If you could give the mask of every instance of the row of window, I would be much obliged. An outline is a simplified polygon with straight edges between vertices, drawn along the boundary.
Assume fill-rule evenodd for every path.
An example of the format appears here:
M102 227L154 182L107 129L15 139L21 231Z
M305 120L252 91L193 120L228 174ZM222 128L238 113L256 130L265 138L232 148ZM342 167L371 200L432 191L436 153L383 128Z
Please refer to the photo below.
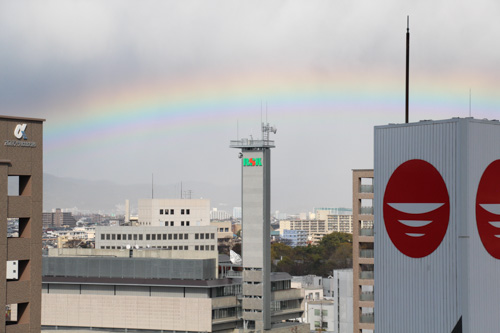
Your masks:
M195 239L213 239L215 238L215 234L213 233L195 233Z
M170 223L170 226L174 226L174 221L165 221L164 224L165 226L169 226ZM181 221L181 226L190 226L190 221Z
M154 249L175 250L189 250L189 248L187 245L183 246L178 246L174 245L176 246L151 246L150 248ZM215 246L213 245L195 245L193 250L200 251L215 251ZM100 249L126 249L126 246L100 246ZM139 249L147 248L145 246L138 246Z
M162 234L158 233L159 234L145 234L145 240L189 240L189 233L181 233L177 234L177 233ZM103 240L144 240L144 234L101 234L100 239ZM215 239L215 234L213 233L195 233L195 239Z
M219 232L229 232L229 228L219 228Z
M160 209L159 211L160 215L173 215L175 214L175 210L173 209ZM189 215L190 213L190 209L180 209L181 215Z

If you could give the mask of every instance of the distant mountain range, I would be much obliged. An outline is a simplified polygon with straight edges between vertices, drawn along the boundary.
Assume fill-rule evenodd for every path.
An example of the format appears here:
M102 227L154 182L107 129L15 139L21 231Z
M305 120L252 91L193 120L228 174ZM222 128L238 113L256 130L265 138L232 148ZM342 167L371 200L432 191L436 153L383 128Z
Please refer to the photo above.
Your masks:
M125 199L129 199L132 213L137 210L138 199L151 198L152 194L151 184L120 185L109 181L94 181L71 178L58 177L50 174L44 174L44 198L43 207L44 211L50 211L55 208L76 208L80 211L124 214ZM185 197L190 195L186 192L191 190L191 198L205 198L211 200L211 206L224 210L231 214L233 207L240 206L240 191L239 186L225 187L203 182L185 182L182 187ZM154 185L154 198L181 198L181 183L176 184L160 185Z

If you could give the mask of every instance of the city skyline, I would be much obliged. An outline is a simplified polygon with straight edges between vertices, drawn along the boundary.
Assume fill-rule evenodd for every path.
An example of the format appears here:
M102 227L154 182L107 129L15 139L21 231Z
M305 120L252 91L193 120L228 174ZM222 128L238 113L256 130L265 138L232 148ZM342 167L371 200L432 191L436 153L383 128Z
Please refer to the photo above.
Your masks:
M239 200L240 169L237 154L228 147L229 140L250 136L260 139L260 121L267 120L278 129L273 157L271 193L273 210L289 211L289 206L298 207L297 212L319 206L351 207L351 169L373 168L373 125L404 122L404 75L406 16L410 16L411 47L410 64L410 121L469 116L469 93L471 89L471 116L479 118L499 119L500 100L496 95L500 75L496 62L500 52L493 42L500 33L500 25L494 17L499 8L497 2L484 0L468 4L448 1L405 3L396 0L345 2L320 1L312 3L293 1L238 3L228 1L134 2L126 1L45 1L11 2L0 5L0 61L0 106L2 114L44 118L44 172L53 175L96 182L109 181L120 185L149 184L152 172L159 187L182 182L205 182L233 190L213 206Z

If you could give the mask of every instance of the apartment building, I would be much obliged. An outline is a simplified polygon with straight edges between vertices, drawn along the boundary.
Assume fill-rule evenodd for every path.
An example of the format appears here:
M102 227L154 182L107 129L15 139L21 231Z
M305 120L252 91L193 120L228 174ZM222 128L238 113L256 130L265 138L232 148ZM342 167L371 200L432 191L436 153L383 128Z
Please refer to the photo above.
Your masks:
M360 169L358 170L353 170L353 328L355 333L362 333L373 332L374 328L374 241L373 222L374 218L373 201L374 196L373 185L373 180L374 174L373 170Z

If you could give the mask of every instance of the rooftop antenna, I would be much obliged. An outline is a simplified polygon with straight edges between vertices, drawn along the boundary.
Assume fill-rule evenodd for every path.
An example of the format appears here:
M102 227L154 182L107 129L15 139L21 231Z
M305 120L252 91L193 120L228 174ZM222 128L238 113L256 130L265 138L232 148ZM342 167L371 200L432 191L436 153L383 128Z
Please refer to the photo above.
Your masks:
M471 117L471 87L469 90L469 117Z
M239 140L239 123L237 119L237 140Z
M180 198L183 199L183 191L182 186L182 182L181 180L180 187Z
M410 43L409 22L409 16L407 16L407 22L406 43L406 97L405 104L406 102L405 109L405 122L408 123L409 121L409 53Z
M154 199L154 173L152 173L152 190L151 188L152 194L152 199Z

